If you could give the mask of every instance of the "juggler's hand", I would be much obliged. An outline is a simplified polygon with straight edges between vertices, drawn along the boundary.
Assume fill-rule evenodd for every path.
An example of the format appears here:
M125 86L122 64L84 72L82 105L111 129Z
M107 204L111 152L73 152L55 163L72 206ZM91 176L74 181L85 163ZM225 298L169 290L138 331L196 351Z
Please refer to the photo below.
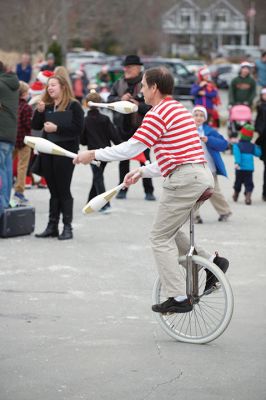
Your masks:
M128 187L132 184L135 184L142 176L141 171L140 173L140 168L136 168L128 173L127 174L124 179L123 183L124 183L126 187Z
M74 158L73 161L74 164L80 164L80 163L84 164L88 164L95 159L95 150L86 150L88 151L83 151L78 154L77 157Z

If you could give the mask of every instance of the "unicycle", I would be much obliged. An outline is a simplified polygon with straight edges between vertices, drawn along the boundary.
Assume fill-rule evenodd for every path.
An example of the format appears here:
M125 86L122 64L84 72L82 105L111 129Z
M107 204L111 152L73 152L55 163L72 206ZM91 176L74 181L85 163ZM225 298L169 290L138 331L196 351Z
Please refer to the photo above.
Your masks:
M225 330L229 324L233 313L234 303L232 290L229 282L226 276L216 265L202 257L195 255L194 240L194 230L193 209L190 213L190 247L189 251L186 255L179 258L179 262L177 268L180 268L183 278L186 283L187 296L191 301L193 305L192 311L185 313L166 313L168 314L155 313L156 318L164 331L173 338L179 341L188 343L201 344L207 343L212 341L219 337ZM154 284L152 296L152 304L158 304L168 299L162 287L160 280L158 276ZM211 288L205 290L207 271L209 271L216 277L217 281ZM212 191L208 188L199 199L198 201L204 201L211 196Z

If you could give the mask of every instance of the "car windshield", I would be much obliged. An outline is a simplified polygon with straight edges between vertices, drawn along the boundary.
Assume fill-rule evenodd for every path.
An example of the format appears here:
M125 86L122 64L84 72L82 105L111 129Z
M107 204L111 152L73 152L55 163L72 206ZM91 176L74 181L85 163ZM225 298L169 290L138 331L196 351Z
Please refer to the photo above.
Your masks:
M189 73L187 69L181 64L175 64L175 72L177 75L185 77L185 76L189 75Z
M164 66L170 70L174 75L185 77L189 75L189 71L181 64L177 63L171 63L159 61L150 61L144 64L146 69L149 68L160 66Z

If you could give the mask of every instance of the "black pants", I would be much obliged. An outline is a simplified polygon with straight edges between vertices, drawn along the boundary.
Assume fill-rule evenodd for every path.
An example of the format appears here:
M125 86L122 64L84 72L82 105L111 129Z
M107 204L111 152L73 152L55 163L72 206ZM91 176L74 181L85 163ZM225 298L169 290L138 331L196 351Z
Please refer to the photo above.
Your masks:
M264 167L263 182L263 196L266 196L266 160L264 160Z
M122 183L124 179L124 178L129 171L130 169L129 164L130 166L130 161L128 160L124 160L126 161L120 161L119 166L119 177L120 183ZM154 189L153 185L152 184L152 179L150 178L143 178L143 185L145 193L153 193ZM144 152L146 159L150 161L150 150L148 149L147 148ZM140 163L142 167L145 164ZM126 188L125 190L127 191L128 189Z
M48 188L50 192L52 198L58 198L62 204L66 200L72 199L70 188L74 169L73 159L67 157L61 156L42 154L41 158L41 162L44 176L46 180ZM78 152L78 146L72 142L68 141L59 143L59 145L68 150L74 152Z
M107 164L106 162L101 162L100 166L98 167L94 165L91 165L93 175L93 179L91 188L89 193L88 200L89 201L94 197L104 192L105 192L104 177L103 172L104 174L104 170Z
M236 171L236 177L234 187L235 190L238 194L241 190L242 184L244 184L245 189L245 193L250 192L252 192L254 187L253 180L253 171L237 170Z

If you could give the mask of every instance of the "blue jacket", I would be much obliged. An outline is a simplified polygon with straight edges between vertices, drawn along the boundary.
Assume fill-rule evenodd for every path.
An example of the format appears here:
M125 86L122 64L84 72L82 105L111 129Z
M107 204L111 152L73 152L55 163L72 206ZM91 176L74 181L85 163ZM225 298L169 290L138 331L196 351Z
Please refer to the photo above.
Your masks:
M217 90L215 90L215 89L209 92L207 90L204 96L198 94L199 90L200 91L205 89L196 83L192 85L191 91L191 95L194 96L194 104L197 105L202 105L207 109L208 109L212 110L214 107L213 102L213 98L217 97Z
M244 140L240 140L238 143L233 145L233 153L235 161L235 164L237 164L240 166L240 170L250 171L254 171L254 156L260 157L261 155L261 148L258 146L248 141Z
M203 125L204 134L208 139L207 143L206 141L206 146L208 151L212 157L215 165L216 166L217 174L220 175L227 177L227 174L226 169L224 163L220 154L221 151L225 151L228 147L228 143L226 139L214 129L206 124Z

